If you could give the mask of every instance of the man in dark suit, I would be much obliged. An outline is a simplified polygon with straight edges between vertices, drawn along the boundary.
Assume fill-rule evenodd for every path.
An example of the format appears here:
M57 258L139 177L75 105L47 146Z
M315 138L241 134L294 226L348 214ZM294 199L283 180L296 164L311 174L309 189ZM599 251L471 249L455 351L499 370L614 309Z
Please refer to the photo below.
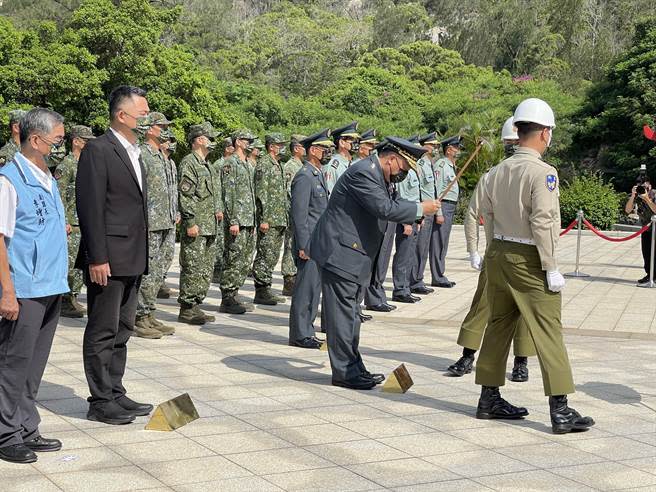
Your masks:
M291 186L291 213L293 233L293 255L297 270L296 282L292 298L289 320L289 345L316 350L321 347L322 342L316 338L313 324L316 318L321 294L321 279L317 265L306 253L313 229L328 205L328 188L321 169L321 160L333 145L328 128L300 141L306 150L307 160L301 169L296 173Z
M376 147L377 152L351 166L342 176L332 191L328 207L315 227L309 246L309 255L320 267L322 283L322 326L326 332L332 371L332 385L356 389L370 389L384 380L383 374L372 374L366 370L358 349L360 326L358 303L358 291L369 281L372 269L372 263L378 252L384 236L386 220L397 223L411 223L425 215L436 213L440 203L434 200L417 203L390 197L389 182L401 182L411 169L416 169L416 161L426 152L423 148L406 140L395 137L389 137Z
M90 390L88 419L111 424L124 424L133 421L137 415L148 415L153 405L138 403L127 397L122 381L126 365L128 340L134 329L138 289L142 275L147 272L148 262L146 174L140 159L138 132L146 130L149 110L145 91L135 87L121 86L113 90L109 97L110 127L106 133L86 145L80 157L76 182L76 202L82 238L76 264L84 273L88 299L88 319L83 342L83 355L85 371Z

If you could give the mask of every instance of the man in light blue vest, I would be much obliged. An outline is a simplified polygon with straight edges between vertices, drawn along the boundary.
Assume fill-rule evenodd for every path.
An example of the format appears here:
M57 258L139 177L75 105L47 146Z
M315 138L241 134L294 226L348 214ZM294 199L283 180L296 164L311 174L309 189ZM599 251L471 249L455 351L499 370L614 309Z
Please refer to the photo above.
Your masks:
M65 138L63 117L55 112L41 108L34 108L21 119L20 138L21 149L0 171L0 315L2 319L0 323L0 459L17 463L31 463L37 461L36 452L57 451L62 448L60 440L43 438L39 432L40 417L36 407L37 392L46 366L60 313L61 295L69 291L67 280L68 264L65 213L56 182L47 167L46 160L52 149L61 145Z

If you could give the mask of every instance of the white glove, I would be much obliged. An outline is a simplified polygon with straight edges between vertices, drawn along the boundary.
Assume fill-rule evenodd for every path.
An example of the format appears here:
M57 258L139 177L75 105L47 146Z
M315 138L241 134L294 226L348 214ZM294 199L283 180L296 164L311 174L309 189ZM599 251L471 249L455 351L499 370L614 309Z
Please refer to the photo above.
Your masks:
M482 267L482 258L478 252L476 251L477 252L470 253L470 263L472 268L476 270L480 271Z
M546 274L548 286L549 290L553 292L560 292L565 286L565 279L561 273L557 271L548 271Z

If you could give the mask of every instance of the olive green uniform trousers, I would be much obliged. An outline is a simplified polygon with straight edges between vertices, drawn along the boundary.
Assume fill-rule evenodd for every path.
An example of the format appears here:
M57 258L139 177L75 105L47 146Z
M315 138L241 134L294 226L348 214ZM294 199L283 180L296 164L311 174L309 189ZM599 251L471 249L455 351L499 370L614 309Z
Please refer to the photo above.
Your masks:
M457 342L459 346L474 350L479 350L489 320L490 310L487 295L487 275L485 261L479 276L478 283L470 309L461 326ZM513 341L514 356L526 357L536 355L535 347L531 338L524 319L520 316L518 319Z
M493 240L486 253L485 258L488 277L487 296L490 308L490 317L476 367L476 384L498 387L504 385L507 359L511 343L520 317L524 318L530 335L534 343L541 369L545 396L574 394L574 386L571 368L562 335L561 312L561 294L548 291L545 273L542 269L539 255L536 246Z

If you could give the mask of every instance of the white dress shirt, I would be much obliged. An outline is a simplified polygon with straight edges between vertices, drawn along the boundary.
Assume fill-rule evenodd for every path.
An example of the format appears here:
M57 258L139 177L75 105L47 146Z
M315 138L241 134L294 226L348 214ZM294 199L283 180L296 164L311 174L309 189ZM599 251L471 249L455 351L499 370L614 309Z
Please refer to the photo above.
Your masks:
M9 238L13 237L15 229L16 217L16 210L18 202L17 194L13 185L5 176L0 176L0 233ZM13 158L18 160L23 167L27 166L32 172L42 186L50 193L52 193L52 176L49 170L46 173L19 152Z
M111 130L121 144L125 149L127 153L136 174L138 182L140 189L142 189L142 176L140 162L140 158L141 150L138 143L131 144L124 136L112 128L110 127Z

